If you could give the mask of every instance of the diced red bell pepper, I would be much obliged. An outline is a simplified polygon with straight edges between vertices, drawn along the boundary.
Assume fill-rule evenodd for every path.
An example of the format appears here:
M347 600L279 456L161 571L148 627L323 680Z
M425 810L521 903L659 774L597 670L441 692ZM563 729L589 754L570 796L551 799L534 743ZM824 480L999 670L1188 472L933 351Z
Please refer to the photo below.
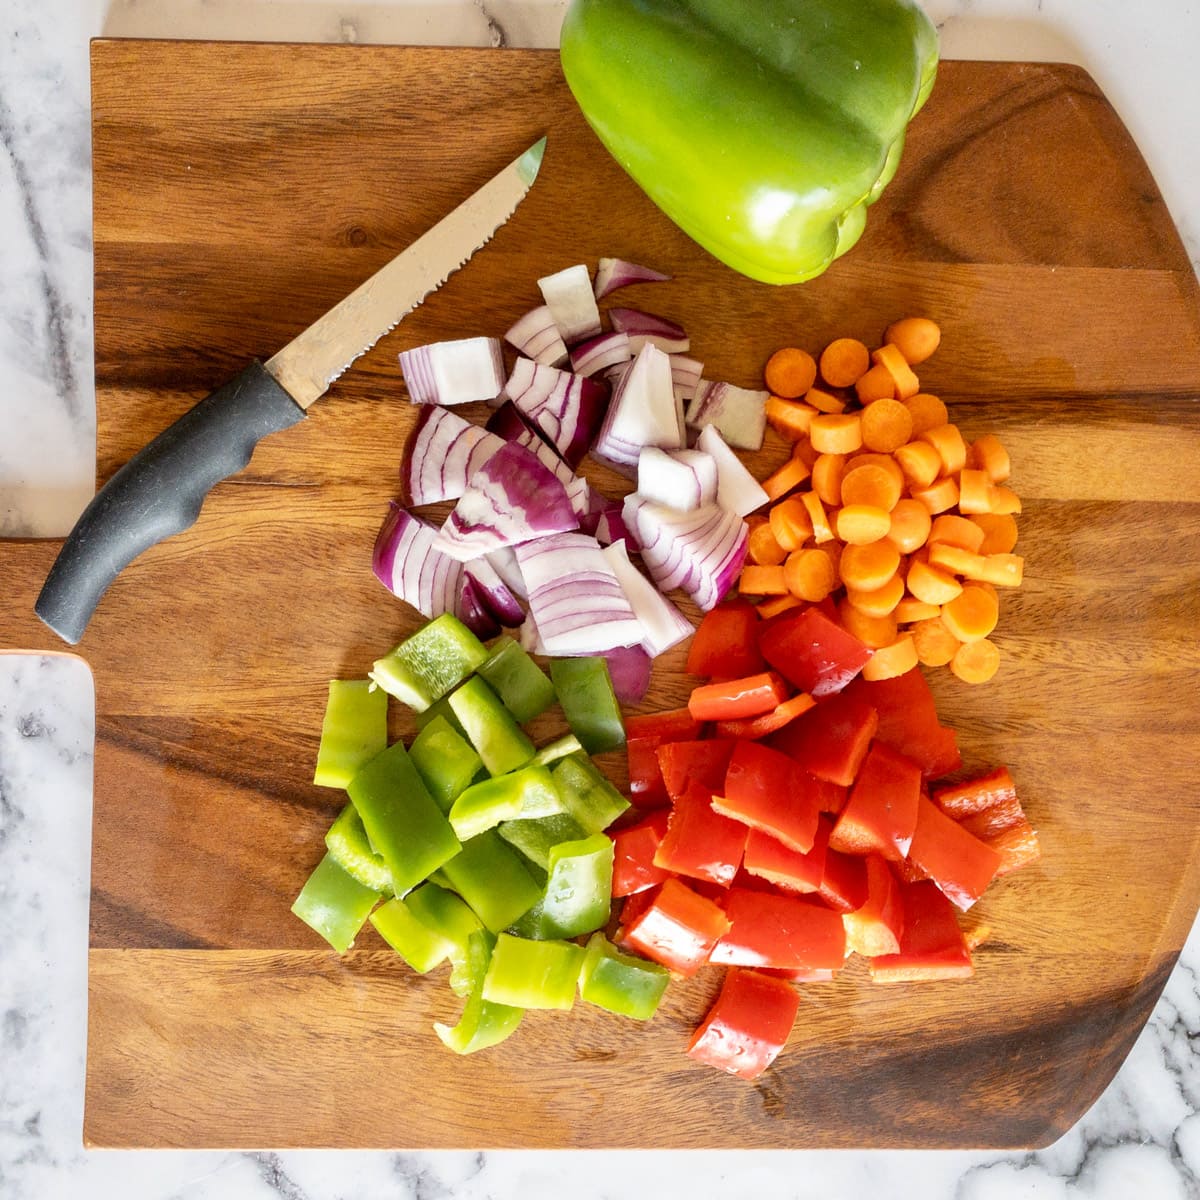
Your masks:
M655 808L667 805L669 800L658 759L657 751L661 743L657 737L644 737L627 740L626 747L629 777L630 798L633 804L642 808Z
M686 707L657 713L631 715L624 718L627 740L655 738L661 743L699 739L702 731L702 724L694 719Z
M806 692L819 699L841 691L862 669L874 652L815 606L789 611L759 626L758 639L763 658L800 691Z
M654 865L654 856L666 833L669 816L668 810L660 808L636 823L622 828L610 834L614 845L614 857L612 879L612 896L625 897L648 889L665 881L671 873Z
M760 739L782 728L814 706L816 701L806 693L798 693L776 706L774 710L757 717L720 721L716 723L717 736L753 740Z
M718 998L688 1044L687 1054L697 1061L748 1080L756 1078L773 1062L788 1040L799 1008L800 998L795 988L785 980L747 969L732 968L727 972Z
M907 856L917 821L918 802L921 795L921 771L915 763L878 742L873 742L830 838L830 848L849 854L877 853L892 861L899 861Z
M951 904L931 881L901 886L901 900L906 917L898 954L878 956L869 960L870 975L874 982L891 983L969 978L974 971L971 955Z
M858 678L847 689L877 709L878 717L877 740L918 763L925 779L936 779L958 769L962 763L954 730L940 724L933 695L925 676L918 666L903 674L887 679L870 681Z
M963 829L983 842L999 854L1001 861L996 873L998 878L1040 858L1040 847L1036 834L1025 815L1016 794L999 801L983 811L963 819L960 823Z
M721 721L730 719L751 718L774 711L790 694L790 690L783 678L776 672L770 671L708 684L695 688L691 694L688 706L693 717L700 721Z
M827 849L823 873L818 892L819 898L836 911L843 913L857 911L868 901L864 857L847 855L832 849Z
M1008 769L1002 765L980 776L955 784L935 788L932 792L933 802L944 812L956 820L961 820L982 812L1003 802L1016 800L1016 786Z
M754 674L764 669L764 663L757 641L759 617L755 606L742 599L734 599L717 606L704 615L690 645L686 665L687 674L707 678L735 678Z
M762 973L776 978L785 979L795 983L809 983L832 982L837 976L839 971L830 969L809 969L777 970L763 968Z
M624 926L623 943L641 955L665 966L680 977L691 977L706 963L716 942L730 928L730 921L719 905L694 891L678 879L670 878L661 885L653 901Z
M867 855L864 863L867 888L867 900L860 909L842 916L846 931L847 948L865 957L899 953L904 920L900 886L886 860L877 855Z
M752 741L738 742L732 755L721 792L713 797L713 807L720 813L753 828L769 833L799 853L806 853L812 848L819 812L814 781L787 755Z
M745 825L718 813L713 807L711 791L701 784L693 782L670 810L666 833L654 854L654 864L664 870L726 886L731 884L741 864L748 831Z
M617 944L624 944L625 929L642 913L652 905L657 898L661 885L657 885L645 890L634 893L624 899L620 910L618 927L614 939Z
M978 900L999 870L1002 858L996 851L962 827L924 795L918 799L917 821L908 856L960 910L966 911Z
M817 825L812 848L808 853L799 853L769 834L756 829L751 829L746 844L743 861L745 872L769 882L787 892L810 893L819 891L824 875L828 841L832 826L828 820L820 820Z
M675 800L684 793L691 782L699 783L712 792L720 791L724 784L725 774L736 743L733 739L714 738L705 740L694 740L665 743L658 748L657 755L665 786L670 797Z
M841 915L809 898L732 887L724 899L724 909L731 922L731 929L719 939L711 952L710 961L717 964L784 969L839 969L845 961L846 935Z
M794 758L808 773L820 779L846 787L852 784L866 755L877 726L877 710L856 695L841 694L824 701L770 737L766 744Z

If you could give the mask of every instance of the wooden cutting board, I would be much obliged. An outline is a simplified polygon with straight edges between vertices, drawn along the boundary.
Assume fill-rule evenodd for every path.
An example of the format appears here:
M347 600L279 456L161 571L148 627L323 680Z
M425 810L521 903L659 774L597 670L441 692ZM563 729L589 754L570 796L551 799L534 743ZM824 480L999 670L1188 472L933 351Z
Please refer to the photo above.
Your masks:
M551 52L97 41L93 46L96 366L100 479L251 356L267 357L541 134L550 134L542 177L495 240L339 381L301 426L263 442L246 472L215 490L195 528L145 554L110 590L79 648L96 675L97 734L85 1141L100 1146L606 1147L1006 1146L1046 1144L1072 1124L1111 1079L1151 1010L1197 911L1200 527L1200 324L1196 282L1152 178L1113 111L1084 71L1056 65L948 63L861 244L818 281L786 290L753 284L706 257L655 210L606 155L576 112ZM570 1015L533 1013L503 1047L463 1060L444 1052L429 1026L456 1013L442 977L416 978L369 932L340 960L287 911L320 853L339 796L309 784L328 678L359 676L417 621L370 576L369 558L413 413L400 382L398 351L436 338L501 333L538 299L536 277L608 253L669 269L676 282L618 296L683 321L710 376L753 386L768 353L786 342L817 349L843 333L876 343L890 319L925 312L943 325L943 348L920 372L969 434L998 430L1015 460L1027 583L1002 606L1000 676L975 690L932 672L944 719L957 726L968 766L1008 763L1043 842L1041 863L996 885L977 909L994 930L971 982L874 988L857 960L832 984L807 986L787 1053L753 1086L690 1063L681 1050L718 986L710 973L671 989L660 1014L646 1026L580 1007ZM33 650L61 648L31 613L56 543L5 545L0 646ZM686 695L681 649L657 663L648 708L678 704ZM765 471L787 453L773 434L753 465Z

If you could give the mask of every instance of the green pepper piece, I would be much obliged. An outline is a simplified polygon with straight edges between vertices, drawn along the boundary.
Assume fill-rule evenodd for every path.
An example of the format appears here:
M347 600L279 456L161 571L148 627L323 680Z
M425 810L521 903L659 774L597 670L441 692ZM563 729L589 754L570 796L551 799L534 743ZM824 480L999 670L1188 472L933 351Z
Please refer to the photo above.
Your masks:
M560 705L570 727L588 754L597 754L625 745L625 733L619 704L614 693L606 659L598 656L551 659L550 673Z
M568 755L583 752L583 747L574 734L565 734L538 750L533 759L534 763L541 765L548 765Z
M601 832L630 806L630 801L624 797L585 755L569 755L558 761L551 773L563 801L564 808L588 834Z
M292 912L326 940L338 953L344 953L350 948L372 909L381 898L379 893L362 885L340 867L328 852L309 877L291 908Z
M350 783L347 790L361 818L371 844L387 864L391 873L394 893L401 896L458 853L459 843L448 821L427 791L402 742L397 742L366 765Z
M485 681L474 676L448 696L450 706L462 724L467 735L491 775L501 775L522 767L533 758L536 748Z
M572 938L595 931L606 925L610 916L614 855L614 842L602 832L584 839L561 843L549 851L548 876L543 895L541 919L544 936L554 938Z
M447 698L443 697L429 706L426 710L414 714L414 722L419 732L440 717L447 721L455 732L465 739L467 736L466 731L450 706Z
M539 818L510 820L500 824L497 829L498 834L516 848L541 870L548 873L550 850L561 843L580 840L587 836L586 832L570 814L564 812Z
M550 940L536 941L501 933L497 939L482 987L483 999L528 1009L569 1009L573 1007L579 975L584 955L583 948L570 942Z
M425 883L416 888L405 897L387 902L372 914L371 921L393 948L419 973L424 973L448 958L451 964L449 986L456 995L465 996L472 988L470 949L472 936L483 931L483 925L465 902L456 894L432 883Z
M330 680L328 687L328 696L319 745L313 782L320 786L344 788L362 766L387 746L387 693L373 686L369 680Z
M457 1025L452 1027L440 1022L434 1024L435 1031L446 1047L459 1054L469 1054L496 1044L506 1038L517 1028L523 1015L523 1009L486 1000L482 993L482 985L490 964L493 942L492 936L482 930L470 936L467 1000Z
M416 973L425 974L450 957L455 945L451 938L431 928L413 913L405 899L392 897L371 914L370 921L384 939Z
M600 931L588 940L579 980L580 995L583 1000L612 1012L639 1020L647 1020L654 1015L669 982L670 973L666 967L620 952Z
M364 886L381 893L393 891L391 874L384 859L373 850L360 816L352 803L348 803L332 824L325 837L326 848L340 867Z
M488 653L480 640L455 615L445 613L431 621L396 647L391 653L374 663L370 676L380 687L417 711L423 711L463 681L487 659Z
M478 668L478 674L487 681L516 720L521 724L528 722L551 706L555 699L555 689L548 677L521 645L508 635L502 635L492 643L488 659Z
M562 812L563 803L548 769L543 766L529 766L505 775L490 778L466 788L454 802L449 814L449 821L459 839L464 841L498 825L503 821L548 816Z
M588 122L623 168L686 233L733 269L766 283L791 284L819 275L862 234L867 210L896 171L908 125L934 86L938 57L936 29L915 0L761 0L749 4L718 0L572 0L561 28L560 57L565 77Z
M457 797L468 787L482 767L482 760L466 740L456 732L445 718L437 717L422 728L409 747L409 753L415 767L440 810L448 814Z
M443 865L443 872L451 885L478 916L488 930L494 933L508 927L540 899L541 889L519 854L493 830L488 830L464 843L460 852Z

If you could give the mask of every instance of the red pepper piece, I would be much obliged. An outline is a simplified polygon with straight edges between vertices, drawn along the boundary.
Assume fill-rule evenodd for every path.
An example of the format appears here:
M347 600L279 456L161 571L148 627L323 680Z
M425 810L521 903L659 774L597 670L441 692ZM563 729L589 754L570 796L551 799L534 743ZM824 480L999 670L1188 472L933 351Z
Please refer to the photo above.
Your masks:
M760 626L758 640L764 659L798 689L819 699L841 691L862 669L873 653L865 644L844 629L817 607L791 610Z
M772 712L755 717L721 721L716 722L717 736L753 740L760 739L782 728L815 706L815 700L806 693L799 693L780 703Z
M960 910L966 911L978 900L997 873L1002 859L997 852L948 816L924 795L918 799L917 821L908 856Z
M1040 848L1036 834L1026 817L1017 797L1013 795L982 811L961 821L962 828L999 853L1001 861L996 873L998 878L1040 858Z
M694 781L675 802L670 812L666 833L654 854L653 863L664 870L711 882L724 887L732 883L741 863L748 831L745 825L720 814L713 808L712 791Z
M853 912L861 908L867 902L867 888L864 857L843 854L833 849L828 849L825 858L824 871L818 891L819 898L839 913Z
M613 941L619 944L624 944L625 929L642 913L652 905L657 898L661 885L656 885L646 890L634 893L625 898L620 909L619 925Z
M789 757L778 751L751 741L738 743L732 755L722 790L712 801L716 811L753 828L769 833L797 852L806 853L812 848L820 810L814 781Z
M867 901L860 909L842 916L846 931L847 945L849 949L865 957L899 953L904 920L900 886L886 861L878 855L868 855L864 862L867 888Z
M730 921L719 905L695 892L678 879L670 878L663 883L652 902L625 925L623 943L638 953L667 967L679 977L690 977L705 964L716 942L730 928Z
M689 699L689 711L697 721L718 721L742 718L750 718L774 711L781 702L788 698L790 690L782 677L773 671L702 685L694 689Z
M772 977L788 980L795 983L809 983L832 982L838 976L838 971L830 969L803 969L783 970L769 969L763 968L762 973Z
M627 741L626 747L629 777L630 798L633 804L643 808L655 808L667 805L669 800L657 755L660 741L657 737L643 737Z
M666 790L672 799L676 799L684 793L691 782L699 783L714 793L723 787L727 767L736 744L733 739L710 739L665 743L658 748L657 755Z
M840 914L808 898L731 887L724 901L725 912L731 922L731 928L715 945L710 956L710 962L728 965L785 969L838 969L844 964L846 949L846 933Z
M611 834L614 850L612 893L613 897L624 897L643 891L663 882L669 877L669 872L654 865L654 856L667 831L669 812L662 808L634 824L622 828Z
M901 936L899 953L869 959L870 976L874 982L888 983L970 978L974 970L971 955L951 904L931 881L901 886L901 899L905 915L904 929Z
M755 674L764 670L764 663L757 641L758 614L755 606L742 599L735 599L719 605L704 615L690 645L686 665L687 674L708 678L733 678Z
M660 743L699 739L703 726L693 718L686 707L650 714L636 714L625 717L624 721L627 739L657 738Z
M857 854L877 853L890 860L899 861L907 856L916 826L918 805L921 794L921 771L915 763L878 742L873 742L830 838L830 848L846 853Z
M828 842L832 824L827 820L820 820L817 825L812 848L808 853L799 853L769 834L756 829L751 829L746 844L743 861L745 872L770 882L784 891L799 893L813 893L819 890L824 876Z
M800 996L789 982L753 970L732 968L726 974L720 994L689 1043L686 1053L697 1061L748 1080L756 1078L772 1063L788 1040L799 1008Z
M768 739L767 744L795 759L804 770L820 779L846 787L853 783L877 728L877 710L856 695L841 694L824 701Z
M858 678L848 689L875 707L878 713L877 740L918 763L925 779L937 779L961 767L961 759L954 730L940 724L933 695L922 669L916 667L901 675L882 680L869 681Z
M982 812L1005 801L1016 801L1016 786L1006 766L1000 766L986 774L954 785L945 786L934 789L932 795L933 802L945 813L957 821Z

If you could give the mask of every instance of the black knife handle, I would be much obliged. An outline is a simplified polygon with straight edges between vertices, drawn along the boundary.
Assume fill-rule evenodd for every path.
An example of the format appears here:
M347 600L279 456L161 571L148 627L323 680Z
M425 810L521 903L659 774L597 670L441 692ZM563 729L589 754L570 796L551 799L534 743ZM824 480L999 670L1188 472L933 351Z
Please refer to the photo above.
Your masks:
M118 574L144 550L193 524L211 487L247 465L260 438L298 423L306 413L257 360L238 375L189 410L121 467L96 494L67 538L46 579L35 606L36 614L69 644L77 644L103 594Z

